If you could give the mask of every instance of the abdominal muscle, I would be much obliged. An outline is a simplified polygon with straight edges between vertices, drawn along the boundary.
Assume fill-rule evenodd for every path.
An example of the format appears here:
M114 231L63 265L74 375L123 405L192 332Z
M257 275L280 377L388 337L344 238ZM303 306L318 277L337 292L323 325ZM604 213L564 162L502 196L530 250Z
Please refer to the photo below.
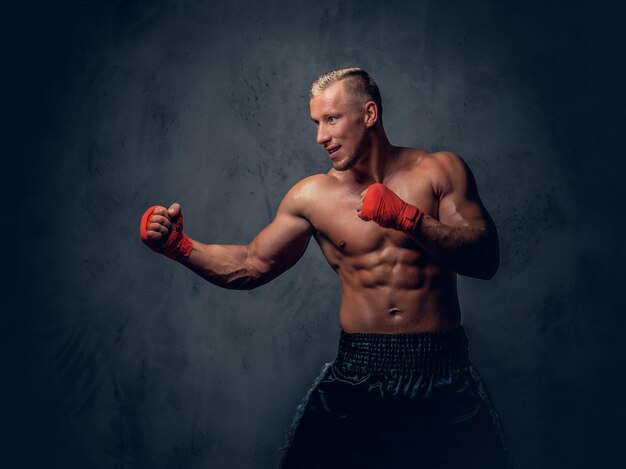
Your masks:
M358 256L345 257L335 266L341 280L342 298L339 316L341 328L347 332L384 333L403 333L424 332L450 329L460 324L460 313L456 285L456 274L443 270L440 266L426 260L424 253L395 247Z
M347 332L384 333L402 333L423 332L449 329L461 324L455 273L444 269L410 237L400 231L382 227L372 221L364 221L358 215L356 209L360 199L359 195L366 186L351 187L348 183L340 183L334 178L330 178L327 185L315 192L315 204L311 204L307 217L316 230L313 235L328 262L339 276L342 288L342 298L339 317L342 329ZM431 186L423 184L421 192L417 190L411 200L434 218L438 218L438 205Z

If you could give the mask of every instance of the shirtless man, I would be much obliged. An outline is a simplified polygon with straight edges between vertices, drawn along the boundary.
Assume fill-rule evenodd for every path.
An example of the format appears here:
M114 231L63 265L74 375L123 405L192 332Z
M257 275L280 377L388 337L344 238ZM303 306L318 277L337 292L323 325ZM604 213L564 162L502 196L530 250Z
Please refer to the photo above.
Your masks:
M251 289L263 285L290 268L301 258L312 235L341 281L342 295L339 317L341 336L337 360L325 366L302 402L290 431L282 462L283 467L391 467L402 463L411 467L484 468L510 467L507 445L497 416L479 376L467 357L467 341L462 326L456 283L457 274L490 280L499 267L499 249L495 225L481 202L473 175L460 157L450 152L431 152L391 145L383 128L381 96L375 81L360 68L332 71L316 79L311 88L310 112L317 129L317 141L327 153L333 167L328 173L310 176L297 183L282 200L274 220L246 246L201 244L183 233L181 205L150 207L141 220L141 239L152 249L173 258L215 285L233 289Z

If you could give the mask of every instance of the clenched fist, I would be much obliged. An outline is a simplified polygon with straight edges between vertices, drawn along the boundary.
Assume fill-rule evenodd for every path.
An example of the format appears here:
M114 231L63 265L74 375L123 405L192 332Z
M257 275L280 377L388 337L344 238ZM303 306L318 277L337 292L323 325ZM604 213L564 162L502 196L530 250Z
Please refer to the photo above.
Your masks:
M423 212L413 205L406 203L390 189L380 183L374 183L361 193L361 201L357 208L358 216L364 220L373 220L382 227L395 229L409 233L415 228L423 216Z
M140 226L140 239L151 249L172 259L177 260L183 257L188 257L193 247L191 239L187 235L183 233L183 217L180 205L177 203L173 203L168 210L161 206L154 206L149 208L142 216Z

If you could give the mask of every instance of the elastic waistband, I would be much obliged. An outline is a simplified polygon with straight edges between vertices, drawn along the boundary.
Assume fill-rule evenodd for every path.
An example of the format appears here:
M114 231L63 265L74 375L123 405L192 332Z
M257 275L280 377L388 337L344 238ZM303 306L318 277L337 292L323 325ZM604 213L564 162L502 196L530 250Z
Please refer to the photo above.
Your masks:
M380 372L385 373L416 371L424 373L449 372L467 367L468 361L468 342L462 325L449 330L421 333L395 334L349 333L341 331L338 354L335 366L353 371L368 373Z

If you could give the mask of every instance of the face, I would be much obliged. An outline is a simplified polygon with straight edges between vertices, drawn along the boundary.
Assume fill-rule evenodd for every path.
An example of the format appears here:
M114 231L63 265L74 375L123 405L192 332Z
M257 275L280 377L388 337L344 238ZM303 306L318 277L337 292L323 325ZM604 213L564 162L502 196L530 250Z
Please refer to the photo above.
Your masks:
M310 104L311 118L317 127L317 143L323 146L331 159L334 169L341 171L345 171L353 167L367 149L367 143L365 136L367 127L365 123L364 114L346 90L343 82L339 81L328 87L320 94L311 99Z

